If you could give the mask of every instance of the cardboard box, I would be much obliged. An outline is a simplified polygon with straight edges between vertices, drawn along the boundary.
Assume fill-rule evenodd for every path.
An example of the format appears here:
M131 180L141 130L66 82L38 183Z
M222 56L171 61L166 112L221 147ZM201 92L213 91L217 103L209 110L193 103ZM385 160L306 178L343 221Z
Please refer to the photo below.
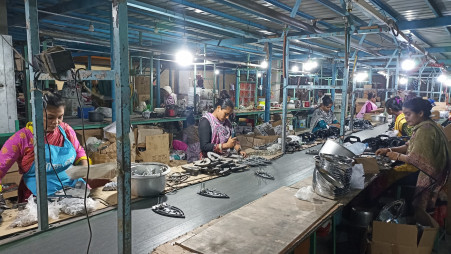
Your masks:
M88 129L84 131L85 133L85 137L86 141L89 137L95 137L101 140L103 139L103 129ZM83 136L83 131L81 130L76 130L76 135L78 140L83 147L84 147Z
M162 134L160 135L146 136L146 151L140 153L140 158L144 162L158 162L168 164L169 162L169 134Z
M355 158L356 164L362 164L363 166L365 175L368 174L376 174L380 172L379 167L375 158L369 157L365 157L361 158Z
M2 190L3 197L6 198L17 197L18 194L17 189L22 178L22 174L19 173L17 163L14 163L2 179L1 182L2 185L6 185L13 184L13 185L10 190L5 190L7 189Z
M148 76L136 76L135 81L135 88L137 92L139 95L143 94L151 96L150 95L150 77Z
M273 135L269 136L254 136L254 140L253 145L254 147L259 146L265 145L269 143L272 143L278 139L280 137L277 135Z
M138 97L138 101L141 102L145 102L150 100L150 95L144 94L139 94Z
M440 118L440 112L436 110L432 110L431 113L430 119L431 118L433 120L439 120Z
M428 254L432 253L432 250L437 232L438 232L438 225L428 214L424 214L422 219L417 222L422 225L429 226L428 228L424 228L422 235L418 236L418 229L416 225L411 225L388 223L377 221L373 221L373 238L371 244L371 254Z
M369 90L373 88L372 84L368 84L370 85L364 85L364 90Z
M145 148L146 146L146 136L160 135L164 133L163 129L157 128L146 129L142 128L138 128L137 144L139 148L140 147Z
M237 140L241 146L242 149L254 148L254 136L252 135L239 135L238 137L237 135Z
M371 121L372 120L371 116L375 114L369 113L365 113L364 116L364 118L362 119Z
M433 107L432 110L440 111L444 111L447 110L446 102L434 102L436 106Z

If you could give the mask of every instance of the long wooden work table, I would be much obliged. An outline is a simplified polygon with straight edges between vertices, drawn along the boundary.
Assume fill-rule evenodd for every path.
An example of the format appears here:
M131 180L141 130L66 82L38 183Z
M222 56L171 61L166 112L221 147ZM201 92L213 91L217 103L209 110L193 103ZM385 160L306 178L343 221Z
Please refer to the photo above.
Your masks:
M230 196L230 199L220 199L208 198L198 195L199 185L192 185L165 196L160 200L183 210L185 214L185 219L166 217L155 214L150 208L159 202L158 198L142 199L132 204L132 239L133 253L189 253L193 252L212 253L284 253L294 249L299 243L313 234L319 226L332 217L344 205L351 201L360 191L354 191L342 200L329 200L319 197L312 203L297 199L294 195L301 186L310 185L314 166L313 156L302 151L291 154L286 154L265 168L276 180L265 180L256 177L252 169L247 171L213 179L205 182L207 188L216 189ZM0 246L0 253L25 253L32 249L36 253L85 253L88 240L88 227L84 219L26 238ZM90 217L93 234L90 253L117 253L117 211L115 209ZM380 125L371 130L366 130L353 134L363 139L381 134L387 130L387 125ZM368 177L366 182L367 186L375 177Z

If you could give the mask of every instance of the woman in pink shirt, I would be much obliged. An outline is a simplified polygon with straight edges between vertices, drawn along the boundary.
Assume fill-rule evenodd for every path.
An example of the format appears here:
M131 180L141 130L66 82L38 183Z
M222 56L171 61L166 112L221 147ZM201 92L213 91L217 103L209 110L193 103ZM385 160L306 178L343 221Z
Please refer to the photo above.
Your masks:
M43 98L44 102L45 110L43 117L44 121L45 135L45 149L47 180L47 194L52 196L56 192L62 189L62 185L74 187L77 181L84 181L80 179L71 180L64 171L74 164L87 165L88 161L84 150L77 139L75 131L67 124L63 122L65 103L60 95L46 91ZM19 171L23 176L19 185L18 196L19 194L19 202L24 202L32 194L36 195L36 177L34 157L33 126L31 122L23 128L10 137L5 143L0 151L0 181L16 161L19 167Z
M376 104L376 96L373 92L369 92L368 95L368 100L362 107L360 111L357 115L356 118L363 118L365 113L373 113L382 112L385 110L382 108L378 108Z

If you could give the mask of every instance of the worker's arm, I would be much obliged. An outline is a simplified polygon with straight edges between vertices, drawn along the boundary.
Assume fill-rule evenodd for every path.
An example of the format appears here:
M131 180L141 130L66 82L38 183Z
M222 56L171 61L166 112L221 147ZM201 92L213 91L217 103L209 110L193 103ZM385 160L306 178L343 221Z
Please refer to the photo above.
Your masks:
M10 168L16 162L18 158L23 157L25 148L29 147L27 145L32 137L31 132L25 129L21 129L9 138L5 143L0 151L0 179L2 179Z
M72 144L76 151L76 156L74 164L77 165L87 166L88 164L88 159L86 153L84 149L81 145L79 141L76 136L76 134L72 127L71 128L68 124L64 124L63 128L65 129L66 135L69 140Z

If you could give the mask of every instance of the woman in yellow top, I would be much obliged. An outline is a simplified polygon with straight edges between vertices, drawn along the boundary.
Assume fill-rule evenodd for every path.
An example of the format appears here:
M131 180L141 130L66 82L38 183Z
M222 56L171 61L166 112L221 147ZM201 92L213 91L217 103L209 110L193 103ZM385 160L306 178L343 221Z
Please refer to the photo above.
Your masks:
M409 127L405 118L405 116L402 110L403 108L403 103L400 97L396 95L396 97L388 99L385 104L387 111L387 113L396 117L395 120L394 130L398 131L398 136L411 136L412 132L411 127Z

